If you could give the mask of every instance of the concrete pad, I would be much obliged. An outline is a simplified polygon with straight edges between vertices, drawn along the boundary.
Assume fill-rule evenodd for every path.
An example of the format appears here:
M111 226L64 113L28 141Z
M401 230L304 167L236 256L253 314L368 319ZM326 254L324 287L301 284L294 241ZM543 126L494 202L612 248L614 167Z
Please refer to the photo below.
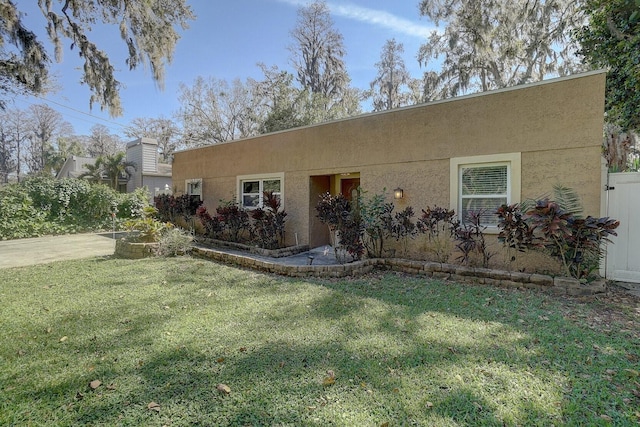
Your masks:
M98 257L113 255L115 250L115 240L112 233L88 234L79 234L56 236L48 236L35 238L0 241L0 268L7 268L34 265L64 260Z

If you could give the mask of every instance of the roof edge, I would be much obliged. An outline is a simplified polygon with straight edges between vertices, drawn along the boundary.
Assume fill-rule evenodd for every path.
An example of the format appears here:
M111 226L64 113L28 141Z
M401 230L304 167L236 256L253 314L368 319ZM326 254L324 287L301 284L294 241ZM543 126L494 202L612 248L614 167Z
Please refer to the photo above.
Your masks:
M568 80L572 80L607 73L607 69L599 69L563 76L555 77L550 79L527 83L519 85L468 94L402 107L382 111L365 113L357 115L304 126L266 133L249 137L227 141L207 144L196 147L187 148L182 150L177 150L175 153L187 152L214 146L250 140L270 135L274 135L336 123L384 114L394 113L400 111L413 109L433 105L437 105L445 103L465 100L474 98L530 88L543 85L552 84Z

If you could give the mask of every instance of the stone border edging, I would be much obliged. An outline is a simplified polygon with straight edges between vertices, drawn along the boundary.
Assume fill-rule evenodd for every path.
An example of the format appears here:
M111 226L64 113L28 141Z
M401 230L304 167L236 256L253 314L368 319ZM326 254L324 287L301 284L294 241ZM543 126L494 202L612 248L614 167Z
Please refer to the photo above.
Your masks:
M394 258L360 260L347 264L325 265L284 265L280 263L257 259L249 256L233 254L210 248L194 247L192 251L194 255L228 264L291 277L310 277L335 278L351 276L356 277L367 273L377 268L440 279L491 285L500 287L542 290L556 295L587 296L605 292L607 283L603 280L599 280L588 285L581 284L577 279L565 277L554 277L546 275L477 268L432 262L416 261Z
M195 239L200 245L208 246L213 248L220 247L245 251L250 253L273 258L279 258L286 257L309 251L309 245L303 245L291 246L279 249L267 249L234 242L212 239L208 238L198 237Z

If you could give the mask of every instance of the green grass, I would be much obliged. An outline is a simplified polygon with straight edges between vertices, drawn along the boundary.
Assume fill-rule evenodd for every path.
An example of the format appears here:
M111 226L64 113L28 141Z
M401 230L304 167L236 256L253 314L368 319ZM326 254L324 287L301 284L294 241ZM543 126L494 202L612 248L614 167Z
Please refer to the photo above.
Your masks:
M511 291L381 273L356 280L293 280L241 270L191 258L131 261L111 259L84 260L0 271L0 425L80 425L175 426L190 425L367 426L638 425L640 401L637 397L640 344L635 333L618 325L608 329L590 326L594 314L589 303L571 303L536 293ZM222 383L232 389L228 396L215 388ZM88 384L97 378L103 385L92 391ZM147 409L150 402L159 403L159 411ZM335 373L335 382L331 384L329 370Z

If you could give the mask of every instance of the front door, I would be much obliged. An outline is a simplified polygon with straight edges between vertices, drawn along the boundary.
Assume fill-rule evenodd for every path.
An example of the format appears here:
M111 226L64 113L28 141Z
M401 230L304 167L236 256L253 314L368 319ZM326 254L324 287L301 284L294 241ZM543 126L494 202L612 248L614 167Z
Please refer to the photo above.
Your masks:
M357 199L357 192L360 185L360 178L346 178L340 180L341 188L341 193L347 200L352 201Z

